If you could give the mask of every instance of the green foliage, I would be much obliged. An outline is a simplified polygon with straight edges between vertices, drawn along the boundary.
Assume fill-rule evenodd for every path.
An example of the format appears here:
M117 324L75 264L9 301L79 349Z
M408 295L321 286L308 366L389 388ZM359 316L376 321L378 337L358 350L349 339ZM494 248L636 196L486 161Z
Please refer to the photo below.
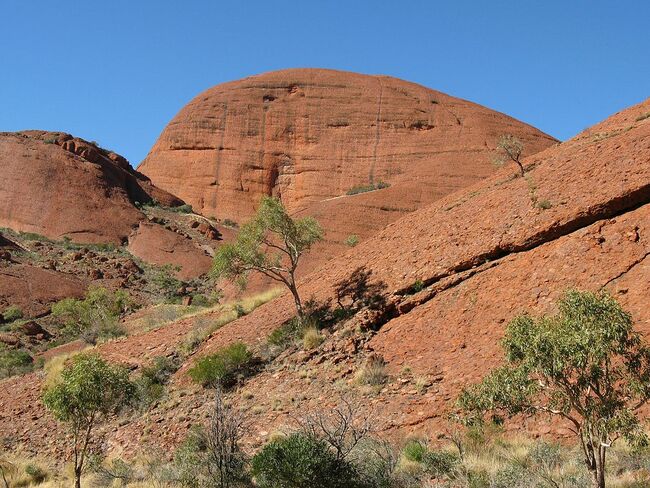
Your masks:
M568 291L559 302L559 312L554 315L535 318L525 314L516 318L508 325L503 341L506 363L486 376L482 382L464 391L459 400L459 405L467 414L465 420L470 423L481 422L487 412L497 418L522 414L531 415L548 413L562 417L572 425L581 442L587 465L596 477L604 473L605 451L619 437L625 437L633 446L649 442L634 411L637 407L646 403L650 397L650 350L633 328L631 318L612 297L604 293Z
M300 433L295 433L285 437L271 442L263 447L252 459L252 473L259 487L264 488L350 488L362 486L357 473L353 466L346 462L338 459L325 442Z
M172 300L178 297L178 293L184 283L175 276L175 271L181 269L168 264L163 266L156 268L151 278L151 282L156 288L158 293L168 300Z
M382 181L375 183L371 183L367 185L358 185L353 187L346 192L346 195L354 195L367 192L373 191L390 187L389 183Z
M72 359L71 364L65 367L61 374L60 381L44 391L43 402L58 420L76 425L88 425L95 421L98 416L110 414L124 406L132 399L135 392L135 386L129 379L128 369L122 367L109 364L98 355L94 354L79 354Z
M414 462L423 463L426 455L428 451L428 449L425 443L419 440L410 440L404 447L402 451L403 456L408 460Z
M359 239L358 235L354 234L352 234L347 237L344 243L348 246L350 247L354 247L359 243Z
M0 343L0 379L18 374L22 374L31 371L33 367L33 359L27 351L20 349L9 349L4 343Z
M430 450L424 441L418 440L412 440L405 445L402 451L404 458L410 461L422 464L427 473L436 478L441 478L451 475L459 464L460 460L457 455L451 452L440 450Z
M295 281L295 273L300 257L322 238L323 232L317 221L310 217L294 219L289 215L279 199L271 197L263 197L259 208L253 219L243 225L234 243L222 245L217 251L213 263L213 276L236 280L240 285L244 285L250 272L259 272L274 280L282 283L289 288L295 299L298 314L302 316L303 312Z
M237 342L221 349L217 353L199 358L188 372L193 381L202 385L205 387L230 386L237 380L237 377L245 374L246 370L251 364L253 358L252 354L243 342Z
M421 291L425 288L425 284L421 279L417 279L411 286L408 291L408 294L413 294L417 293Z
M5 322L12 322L22 318L23 314L22 310L16 306L11 306L6 308L3 313L3 317Z
M94 343L98 339L111 339L125 334L119 323L120 316L127 311L130 305L130 301L127 293L120 290L111 292L103 288L92 288L87 293L85 299L81 300L70 298L62 300L52 306L52 314L62 324L61 331L65 339L74 339L81 337L89 343Z

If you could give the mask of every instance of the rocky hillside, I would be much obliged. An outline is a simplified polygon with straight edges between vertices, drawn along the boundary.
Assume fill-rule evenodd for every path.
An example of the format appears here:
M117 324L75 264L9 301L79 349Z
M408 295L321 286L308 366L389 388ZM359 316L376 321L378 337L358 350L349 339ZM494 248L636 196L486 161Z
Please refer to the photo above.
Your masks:
M546 312L565 288L607 289L632 313L638 330L650 335L650 309L647 305L650 286L650 99L612 117L568 141L525 159L526 175L522 178L515 167L505 167L489 178L400 219L303 280L302 295L314 298L323 308L335 309L338 297L353 315L325 330L322 343L311 350L292 344L231 393L231 399L251 414L254 426L248 441L254 446L266 441L275 428L290 424L294 413L333 406L341 396L359 399L376 420L376 427L388 434L418 433L434 438L445 424L445 417L461 387L482 377L501 357L498 342L506 323L521 311ZM128 452L151 446L177 446L193 423L202 422L210 407L210 393L188 383L187 368L196 359L236 340L246 341L264 358L267 336L294 315L291 300L285 295L216 330L187 361L174 378L168 398L146 413L123 418L105 430L107 445ZM0 436L36 451L61 449L61 436L38 400L43 375L36 373L3 381L0 390ZM198 322L188 318L163 328L100 346L98 351L114 360L138 366L158 355L175 356ZM378 389L360 386L356 377L370 356L384 360L388 381ZM561 423L526 423L527 430L561 436L567 433ZM353 305L348 289L365 299Z
M16 133L0 133L0 227L7 227L17 231L33 233L56 239L69 238L76 242L122 244L144 216L136 207L136 203L144 204L154 200L168 206L182 205L183 201L152 185L149 179L133 170L127 161L116 153L101 148L94 144L64 133L37 131L24 131Z
M343 243L350 234L365 238L406 213L486 177L495 170L491 162L499 135L512 133L524 141L527 155L555 144L554 138L505 115L415 84L386 76L374 76L320 69L291 69L259 75L215 86L199 95L180 111L165 129L147 157L138 168L160 187L184 199L202 214L240 223L253 213L261 196L270 194L280 197L289 210L316 216L326 229L326 244L319 249L319 257L331 257L346 249Z

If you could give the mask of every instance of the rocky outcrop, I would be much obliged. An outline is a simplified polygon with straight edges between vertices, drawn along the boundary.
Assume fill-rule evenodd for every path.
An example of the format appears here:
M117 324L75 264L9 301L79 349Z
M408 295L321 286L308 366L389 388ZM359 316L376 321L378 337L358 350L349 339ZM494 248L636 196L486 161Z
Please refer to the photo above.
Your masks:
M165 205L181 205L182 201L166 192L157 188L143 175L133 170L123 157L68 134L39 131L25 131L16 133L0 133L0 227L8 227L18 231L40 234L55 239L69 238L74 241L88 243L111 242L120 245L144 216L136 207L135 203L146 203L155 200Z
M253 213L262 195L274 195L281 198L290 211L318 216L325 228L327 243L319 249L319 262L345 250L344 240L351 235L366 237L407 213L485 177L495 171L492 162L498 137L509 132L524 141L527 155L555 144L554 139L529 126L502 114L415 84L386 76L374 76L320 69L293 69L263 74L216 86L197 96L171 121L139 168L158 186L182 198L203 214L240 223ZM347 192L357 186L370 186L382 182L390 184L389 188L348 196Z
M129 238L128 249L132 254L149 263L157 265L170 265L178 276L182 279L188 279L195 278L210 271L212 259L205 251L194 244L192 240L178 233L159 225L143 221Z
M16 263L9 266L0 266L0 310L13 306L19 307L25 316L30 317L48 313L52 302L71 297L78 298L83 296L87 286L86 282L71 275L51 270L47 270L27 264Z
M523 310L539 313L551 311L556 298L568 287L610 291L631 313L639 331L650 338L650 309L647 305L650 277L650 119L643 116L650 112L650 99L616 115L568 141L525 159L526 177L519 176L516 167L506 167L489 178L400 219L301 281L301 293L323 305L336 303L336 289L343 282L373 296L380 311L361 309L342 329L329 335L318 349L307 351L298 348L286 353L231 394L238 407L255 413L249 442L258 447L278 425L290 425L297 412L332 407L341 393L357 398L374 420L374 427L385 434L436 436L446 422L445 417L461 387L482 377L502 357L498 341L508 321ZM187 389L174 405L105 429L107 440L125 450L139 448L145 427L148 441L168 447L179 444L192 424L203 421L209 414L209 393ZM60 436L38 402L41 378L34 374L5 381L0 389L0 435L26 443L35 451L55 449ZM177 375L171 388L184 388L187 368L199 356L206 354L239 339L257 347L274 330L294 314L290 297L283 296L216 330ZM191 327L190 318L162 329L97 348L109 358L126 363L138 363L149 350L166 355ZM381 391L365 392L353 379L364 358L371 354L383 356L391 378ZM561 423L523 421L515 427L561 437L568 434Z

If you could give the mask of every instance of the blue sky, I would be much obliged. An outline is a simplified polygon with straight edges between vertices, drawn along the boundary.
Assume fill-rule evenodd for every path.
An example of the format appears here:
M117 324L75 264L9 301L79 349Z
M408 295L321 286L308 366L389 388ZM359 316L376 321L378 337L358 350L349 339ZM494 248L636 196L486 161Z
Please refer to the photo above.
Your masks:
M65 131L97 142L126 156L135 166L142 160L168 121L198 92L219 83L271 70L293 67L321 67L396 76L505 112L564 140L615 112L650 96L650 3L646 0L521 0L375 1L138 0L3 0L0 12L0 132L32 128Z

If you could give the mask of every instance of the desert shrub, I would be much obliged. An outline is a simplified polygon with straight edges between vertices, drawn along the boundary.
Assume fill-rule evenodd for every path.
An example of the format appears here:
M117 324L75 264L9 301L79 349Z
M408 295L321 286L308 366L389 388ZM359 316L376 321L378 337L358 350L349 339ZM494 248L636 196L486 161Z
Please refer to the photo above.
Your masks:
M364 385L379 386L385 384L388 380L388 376L386 372L386 364L383 358L374 354L369 356L362 368L357 372L356 379L358 383Z
M449 476L453 474L460 461L459 456L452 452L441 450L428 450L425 455L423 461L427 473L437 478Z
M39 484L43 482L47 479L47 472L37 465L29 463L25 467L25 472L29 477L31 482L35 484Z
M177 362L170 358L159 356L154 359L151 365L142 368L139 376L135 381L137 389L137 396L139 405L144 409L148 408L163 397L165 390L165 386L168 382L170 378L178 368Z
M0 379L11 376L28 372L32 370L33 366L33 359L27 351L20 349L10 349L4 344L0 342Z
M237 342L221 349L217 353L199 358L188 372L193 381L207 387L213 387L218 385L229 386L233 384L238 378L238 376L243 376L250 365L252 361L252 354L244 343Z
M3 313L3 317L5 322L13 322L23 317L23 312L19 307L15 306L11 306L6 308Z
M283 348L288 347L295 338L295 323L292 321L286 323L272 331L270 335L268 336L267 341L270 345Z
M180 269L169 264L156 268L154 271L150 281L156 289L156 292L161 295L164 299L173 301L179 298L179 291L183 286L183 282L176 277L174 273Z
M650 112L646 112L648 113L645 113L636 117L635 121L640 122L638 121L646 120L644 119L650 118Z
M274 440L263 447L252 459L252 473L259 487L264 488L350 488L363 486L356 469L346 461L339 460L324 442L303 434L295 433L286 437Z
M128 295L122 291L111 292L103 288L94 288L87 292L85 299L81 300L72 298L61 300L52 306L52 314L61 324L61 332L65 339L75 339L81 337L89 343L93 343L98 339L108 339L118 337L125 333L119 322L120 316L129 309L130 303Z
M497 471L493 476L490 484L491 488L529 488L536 485L536 481L529 471L522 466L517 464L509 463Z
M230 219L227 218L223 220L222 225L226 227L232 228L236 228L235 229L239 227L238 223Z
M552 208L553 205L552 204L549 200L541 200L539 201L538 201L536 206L540 209L544 210Z
M345 240L344 244L350 247L354 247L359 243L359 239L358 235L354 234L348 236Z
M426 455L428 453L428 449L425 443L420 440L411 440L403 447L402 454L407 460L420 463L423 463Z
M320 331L315 327L310 327L304 330L302 341L304 349L313 349L317 347L324 341L324 337Z
M411 286L408 291L409 294L413 294L417 293L421 291L425 288L425 284L421 279L417 279Z

